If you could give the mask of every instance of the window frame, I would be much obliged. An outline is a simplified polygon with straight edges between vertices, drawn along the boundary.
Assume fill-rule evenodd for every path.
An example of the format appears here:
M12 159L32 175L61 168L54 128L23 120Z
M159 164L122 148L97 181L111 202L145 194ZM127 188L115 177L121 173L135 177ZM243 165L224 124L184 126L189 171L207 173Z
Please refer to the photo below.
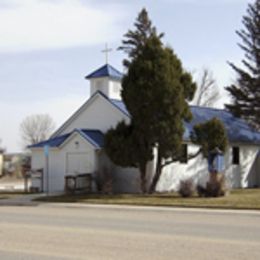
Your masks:
M232 165L240 165L240 147L238 146L233 146L232 149Z

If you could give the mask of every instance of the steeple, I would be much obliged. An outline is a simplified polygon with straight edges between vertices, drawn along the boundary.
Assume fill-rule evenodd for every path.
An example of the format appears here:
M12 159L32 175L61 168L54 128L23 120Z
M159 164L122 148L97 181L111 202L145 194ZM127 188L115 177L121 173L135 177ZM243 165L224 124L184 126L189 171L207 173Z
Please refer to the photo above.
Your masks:
M90 95L92 96L96 91L100 91L110 98L115 99L121 99L121 80L123 76L123 74L110 65L109 64L105 64L105 65L98 69L93 72L85 77L86 79L90 80Z

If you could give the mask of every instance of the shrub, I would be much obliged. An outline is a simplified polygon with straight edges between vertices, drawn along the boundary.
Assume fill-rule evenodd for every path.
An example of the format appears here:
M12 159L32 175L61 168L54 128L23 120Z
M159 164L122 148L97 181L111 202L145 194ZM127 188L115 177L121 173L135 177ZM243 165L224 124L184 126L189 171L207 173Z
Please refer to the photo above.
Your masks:
M210 176L210 180L207 182L206 187L206 195L209 197L218 197L223 196L227 193L226 192L225 178L223 174L211 174Z
M183 180L180 182L180 186L178 192L181 195L179 196L186 197L191 197L193 194L195 189L194 188L194 184L192 179L185 179L187 180Z
M196 189L199 197L206 197L207 195L207 189L201 185L197 185Z
M111 171L105 167L104 167L102 171L101 172L97 172L96 177L96 179L97 191L104 194L112 194L113 192L113 177Z
M206 183L206 187L205 187L201 185L197 185L196 189L199 196L200 197L218 197L226 195L227 189L224 175L219 173L218 174L212 173L211 172L209 181Z

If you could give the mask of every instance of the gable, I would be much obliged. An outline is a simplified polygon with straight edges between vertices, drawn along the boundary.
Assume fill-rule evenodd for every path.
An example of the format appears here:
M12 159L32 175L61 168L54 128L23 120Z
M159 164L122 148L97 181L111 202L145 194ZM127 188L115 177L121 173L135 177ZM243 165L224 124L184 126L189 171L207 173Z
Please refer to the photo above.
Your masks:
M74 129L74 131L70 133L62 135L57 137L51 138L45 141L40 142L36 144L31 145L27 148L33 149L31 148L43 148L47 146L51 148L60 148L64 146L72 139L76 136L79 136L89 143L92 146L96 149L101 149L104 145L104 136L102 132L98 130L90 129Z
M104 133L110 128L115 126L119 121L124 120L128 123L129 119L128 115L126 114L115 105L105 96L101 93L97 92L77 111L52 135L52 138L72 132L75 129L97 129Z
M61 144L59 148L62 149L64 149L68 151L79 150L93 150L93 148L95 148L91 142L87 139L82 136L78 131L75 131Z

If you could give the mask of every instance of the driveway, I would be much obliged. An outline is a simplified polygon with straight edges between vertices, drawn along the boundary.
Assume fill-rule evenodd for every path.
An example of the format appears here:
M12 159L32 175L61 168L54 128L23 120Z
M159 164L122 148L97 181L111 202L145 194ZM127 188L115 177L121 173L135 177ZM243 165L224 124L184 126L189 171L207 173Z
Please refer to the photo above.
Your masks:
M97 206L79 206L56 204L43 204L37 205L33 204L29 206L0 206L0 259L107 259L201 259L260 259L260 214L252 212L231 212L197 210L167 209L143 208L112 206L107 207Z

